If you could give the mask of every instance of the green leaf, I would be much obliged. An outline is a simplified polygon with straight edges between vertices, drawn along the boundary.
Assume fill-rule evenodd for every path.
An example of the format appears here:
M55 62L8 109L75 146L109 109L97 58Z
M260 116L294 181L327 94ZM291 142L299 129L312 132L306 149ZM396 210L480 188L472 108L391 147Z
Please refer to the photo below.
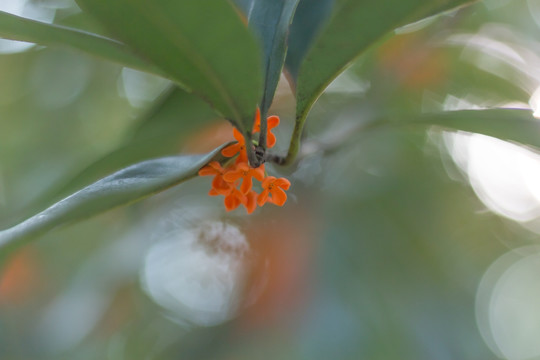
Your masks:
M450 129L459 130L486 135L513 142L535 147L540 149L540 123L539 119L535 118L530 110L512 109L489 109L487 110L467 110L449 111L438 113L429 113L414 115L400 115L390 122L397 125L417 124L424 125L435 125Z
M192 94L187 93L179 88L174 87L161 96L151 108L139 117L137 126L134 130L132 136L114 150L71 174L65 176L63 181L59 182L45 192L29 206L24 209L22 213L28 215L48 205L104 176L133 163L177 153L185 141L195 132L201 129L212 121L216 119L216 114L207 104Z
M219 154L222 148L229 144L224 144L206 155L193 155L168 157L145 161L128 167L102 179L62 200L41 212L7 230L0 231L0 248L8 246L13 247L18 245L24 241L38 236L55 227L91 217L116 207L129 204L171 187L196 176L199 169Z
M30 20L0 11L0 37L6 39L29 42L49 46L60 46L67 47L82 51L88 54L129 67L147 72L161 75L161 71L155 67L144 61L133 53L123 44L117 41L98 35L71 28Z
M271 105L279 80L285 59L287 48L287 35L298 0L253 0L250 9L248 19L249 28L250 26L258 36L263 46L263 60L264 88L262 98L259 105L261 113L261 118L266 118L268 110Z
M336 0L300 0L296 9L288 38L288 49L285 63L287 78L294 89L299 70L305 56L321 28L325 23L331 13L332 7Z
M421 19L438 12L451 9L471 1L467 0L386 0L370 1L348 0L337 0L331 18L320 34L307 54L299 70L296 89L297 103L297 118L304 119L311 107L327 86L334 79L354 60L359 56L372 44L389 32L396 28Z
M256 0L232 0L235 6L241 11L245 18L246 20L251 8Z
M184 0L180 1L160 0L76 0L82 9L92 15L99 21L116 37L122 40L136 52L156 65L173 80L207 101L219 112L245 134L250 134L256 107L262 87L260 51L254 38L244 25L231 4L222 0Z

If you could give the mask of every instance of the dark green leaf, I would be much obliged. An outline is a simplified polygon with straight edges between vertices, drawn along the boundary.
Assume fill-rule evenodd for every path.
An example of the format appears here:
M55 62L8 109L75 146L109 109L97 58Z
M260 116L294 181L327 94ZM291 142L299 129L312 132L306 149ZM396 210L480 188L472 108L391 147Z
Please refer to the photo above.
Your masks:
M128 167L102 179L62 200L41 212L7 230L0 231L0 247L15 246L21 242L37 236L55 227L91 217L116 207L129 204L178 184L195 176L199 169L220 153L226 144L205 155L174 156L145 161Z
M288 38L288 49L286 59L286 71L290 84L294 86L301 64L315 37L328 18L335 0L300 0L295 13Z
M296 87L297 103L297 118L304 118L313 104L331 81L372 44L387 33L398 27L421 19L438 12L451 9L471 1L467 0L404 0L400 1L390 0L369 1L347 0L338 0L335 5L333 13L328 23L323 29L307 54L299 70Z
M135 55L123 44L117 41L98 35L66 27L38 22L20 17L0 11L0 37L6 39L29 42L49 46L60 46L69 47L106 60L112 61L125 66L140 70L157 74L161 74L160 70L139 58Z
M259 105L262 117L265 118L268 110L271 105L284 63L287 50L287 37L288 31L298 0L253 0L249 11L248 18L249 27L253 29L260 39L263 46L263 59L264 87L262 98Z
M179 1L157 0L76 0L79 5L103 24L110 32L123 41L136 52L156 65L173 80L207 101L219 112L236 126L245 134L251 131L255 112L262 86L260 52L255 40L243 24L238 14L226 0L185 0Z

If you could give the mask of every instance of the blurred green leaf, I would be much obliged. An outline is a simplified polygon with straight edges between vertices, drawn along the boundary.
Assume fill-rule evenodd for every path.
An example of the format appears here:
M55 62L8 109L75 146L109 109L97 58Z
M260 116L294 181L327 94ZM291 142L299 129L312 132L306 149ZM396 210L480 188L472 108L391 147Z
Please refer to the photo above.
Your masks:
M33 213L44 206L69 194L112 172L134 163L154 158L178 153L182 143L197 130L202 128L217 117L208 104L198 98L178 88L174 87L161 96L152 107L139 118L138 125L132 136L117 148L69 176L64 181L49 189L23 212L27 214Z
M73 48L94 56L120 64L129 67L147 72L161 75L161 71L152 65L144 61L133 53L123 44L117 41L102 36L79 30L62 26L52 24L48 24L20 17L4 12L0 11L0 37L6 39L29 42L49 46L60 46Z
M526 145L533 146L540 149L540 121L532 115L531 110L511 109L489 109L487 110L467 110L449 111L438 113L429 113L414 115L408 115L404 117L397 116L392 122L396 124L416 124L435 125L447 128L482 134L498 138L502 140L517 142Z
M219 112L245 134L251 131L255 110L262 85L262 79L260 67L260 53L254 38L247 30L238 15L230 4L221 0L188 0L178 1L156 0L77 0L78 4L106 26L109 31L134 49L138 54L151 61L164 71L173 80L207 101Z
M276 88L278 84L287 51L287 37L290 24L299 0L254 0L250 8L248 20L249 25L259 37L262 43L264 55L263 57L264 89L261 101L259 105L261 113L261 118L266 118L267 112L272 102Z
M385 0L370 2L351 0L338 0L334 7L334 11L329 21L315 41L314 45L308 52L300 68L296 85L297 107L297 118L305 118L311 107L330 82L334 79L354 60L379 38L398 27L421 19L439 12L451 9L471 1L467 0L405 0L401 1Z
M14 247L24 241L40 235L58 226L91 217L116 207L129 204L171 187L196 176L199 169L217 156L225 144L205 155L192 155L168 157L145 161L128 167L102 179L62 200L43 211L20 223L6 230L0 231L0 247Z

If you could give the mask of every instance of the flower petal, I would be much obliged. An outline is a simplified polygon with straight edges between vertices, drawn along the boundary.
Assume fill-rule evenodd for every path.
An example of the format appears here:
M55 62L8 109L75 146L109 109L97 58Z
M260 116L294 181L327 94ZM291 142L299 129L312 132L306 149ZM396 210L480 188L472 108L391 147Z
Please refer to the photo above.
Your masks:
M267 119L267 127L268 129L272 129L278 126L280 122L280 118L278 116L272 115L274 116L269 116Z
M236 165L236 169L242 172L246 172L250 170L251 169L249 165L246 163L240 163Z
M207 165L209 166L220 172L223 171L223 167L221 165L218 161L212 161Z
M213 181L212 182L212 187L217 190L219 191L222 190L230 190L231 186L231 185L224 180L222 176L223 175L216 175Z
M258 195L257 199L257 203L259 206L263 206L267 201L268 200L269 190L267 189L265 189Z
M261 185L263 189L267 189L269 185L275 181L276 179L276 178L272 176L267 176L263 181Z
M215 161L213 161L209 163L204 167L199 170L199 176L204 176L220 174L223 170L219 162Z
M284 178L280 178L276 180L275 183L276 186L280 187L285 190L288 190L291 185L290 181L288 179Z
M233 128L233 135L236 140L237 140L239 144L245 144L245 140L243 136L240 131L239 131L235 128Z
M267 137L267 146L268 148L272 148L276 143L277 141L275 135L270 132L268 132Z
M264 180L265 172L264 164L258 167L259 168L252 169L251 174L256 179L259 181L263 181Z
M240 189L243 194L246 194L251 190L252 186L252 177L248 175L248 176L243 177L243 181Z
M242 145L238 143L236 143L228 146L221 150L221 154L224 156L228 157L232 157L236 155L240 150Z
M286 193L282 189L278 187L274 187L271 191L272 197L272 201L275 205L282 206L284 205L287 199L287 197Z
M244 145L242 145L239 152L239 155L236 161L236 164L246 163L248 162L248 158L246 150Z
M216 170L213 168L208 166L204 166L206 167L201 168L198 173L199 176L207 176L214 175L218 174Z
M232 183L236 181L241 178L243 174L241 170L232 170L227 172L223 175L223 179L227 182Z
M256 203L257 198L257 194L255 191L251 191L247 196L247 200L245 204L244 205L248 214L250 214L255 210L257 206L257 201Z
M232 193L225 197L224 202L225 207L227 211L231 211L237 208L240 204L241 203L239 199L235 195L233 192L230 192Z

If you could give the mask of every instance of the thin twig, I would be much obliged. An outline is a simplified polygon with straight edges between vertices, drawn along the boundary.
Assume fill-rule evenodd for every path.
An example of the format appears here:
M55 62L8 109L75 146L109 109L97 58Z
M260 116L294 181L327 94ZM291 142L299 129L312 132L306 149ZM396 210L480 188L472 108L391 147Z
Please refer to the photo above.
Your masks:
M309 106L302 113L297 116L294 129L291 138L287 155L285 157L280 165L286 166L293 163L298 153L300 147L301 139L306 118L309 112Z

